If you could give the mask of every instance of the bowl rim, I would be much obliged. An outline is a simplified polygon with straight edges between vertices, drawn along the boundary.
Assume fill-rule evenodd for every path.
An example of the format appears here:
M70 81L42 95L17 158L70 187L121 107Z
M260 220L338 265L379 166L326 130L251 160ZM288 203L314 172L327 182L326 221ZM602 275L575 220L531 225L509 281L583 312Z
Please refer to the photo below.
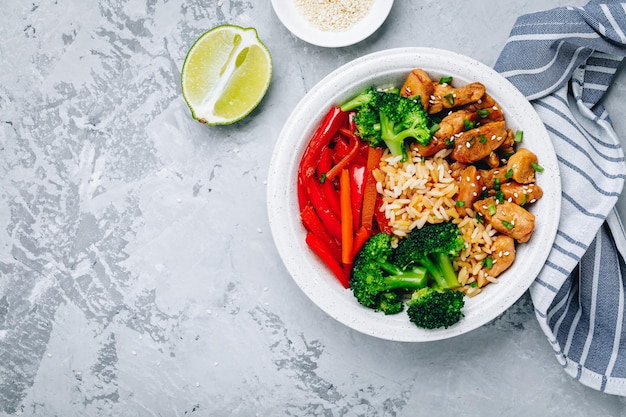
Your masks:
M534 108L512 84L493 69L474 59L452 51L425 47L403 47L374 52L346 63L328 74L306 93L290 114L279 135L272 155L267 183L267 205L270 227L279 255L292 278L313 303L333 318L356 331L382 339L406 342L423 342L439 340L461 335L477 328L496 318L517 301L532 284L543 266L552 248L558 227L561 199L561 185L557 158L546 129ZM340 103L370 85L399 84L413 68L421 67L432 75L451 75L463 84L474 81L484 82L488 93L502 106L509 127L524 129L524 147L528 147L537 153L544 170L537 179L545 194L531 209L532 213L545 214L536 218L536 229L529 243L519 245L518 256L513 266L502 275L499 284L489 284L478 297L466 298L465 316L459 323L446 329L426 330L417 328L409 322L405 314L386 316L358 304L349 289L344 289L309 250L304 241L304 229L300 222L296 195L296 172L301 155L312 132L331 105ZM521 263L519 256L528 257Z
M316 27L305 18L298 10L295 1L291 0L270 0L275 13L284 26L294 35L300 39L313 45L325 47L343 47L355 44L369 37L380 28L388 16L393 6L394 0L373 0L371 7L367 15L357 22L351 27L344 31L324 31Z

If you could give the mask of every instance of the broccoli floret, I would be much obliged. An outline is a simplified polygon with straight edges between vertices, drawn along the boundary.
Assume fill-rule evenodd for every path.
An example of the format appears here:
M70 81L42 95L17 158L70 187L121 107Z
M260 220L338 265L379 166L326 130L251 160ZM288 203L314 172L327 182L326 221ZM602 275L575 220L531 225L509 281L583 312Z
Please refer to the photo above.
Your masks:
M368 142L371 147L380 147L385 145L381 135L380 114L376 107L370 106L364 106L357 111L354 117L354 122L356 126L356 132L362 140Z
M367 307L389 314L396 314L403 310L404 304L402 298L402 293L424 287L427 282L426 270L418 266L412 266L405 270L389 262L393 251L391 244L391 237L384 233L378 233L369 238L357 255L353 264L350 283L352 291L358 302Z
M401 268L406 268L413 265L425 267L436 284L440 289L452 289L460 286L457 276L452 263L452 258L458 255L465 245L460 230L457 225L450 222L444 222L435 224L427 224L421 229L413 229L406 238L400 241L397 248L394 252L394 264Z
M464 293L453 290L439 290L429 287L425 287L414 292L407 304L407 313L409 320L419 327L427 329L443 328L447 328L457 323L463 316L462 308L464 307Z
M383 93L370 86L360 94L344 103L340 107L342 111L349 111L356 110L354 118L354 122L356 126L356 132L361 139L367 142L374 147L379 147L385 145L381 138L380 125L379 101Z
M364 106L370 106L377 107L377 101L379 97L380 92L373 87L368 87L368 88L353 98L347 101L340 105L340 109L345 112L353 110L359 109Z
M431 135L430 126L431 122L427 114L424 110L419 99L405 97L398 94L390 93L381 94L379 101L380 125L381 137L393 156L401 155L406 156L406 149L405 140L409 138L413 138L419 143L426 146L430 141Z
M423 108L419 99L401 96L398 91L380 90L370 87L340 106L343 111L356 110L354 121L357 128L358 135L372 146L377 147L385 145L394 156L402 155L405 161L407 154L405 140L411 138L424 145L429 144L431 137L431 129L433 122Z

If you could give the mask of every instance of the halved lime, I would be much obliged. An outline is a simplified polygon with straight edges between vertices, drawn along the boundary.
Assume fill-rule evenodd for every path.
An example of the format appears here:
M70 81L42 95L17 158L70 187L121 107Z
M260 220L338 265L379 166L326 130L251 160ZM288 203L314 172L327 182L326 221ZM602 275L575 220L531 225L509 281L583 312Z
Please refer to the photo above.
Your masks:
M200 36L190 48L183 64L181 78L182 94L195 119L208 125L230 124L242 119L258 106L268 89L272 76L272 61L269 51L259 38L255 29L231 25L222 25L213 28Z

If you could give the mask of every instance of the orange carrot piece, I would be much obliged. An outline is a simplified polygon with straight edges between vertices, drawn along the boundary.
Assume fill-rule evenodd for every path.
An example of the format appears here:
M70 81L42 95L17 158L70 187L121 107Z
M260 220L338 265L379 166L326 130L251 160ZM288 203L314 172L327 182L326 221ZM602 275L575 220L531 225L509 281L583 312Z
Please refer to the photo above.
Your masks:
M361 225L363 226L371 232L373 228L373 223L375 211L377 193L376 186L376 181L372 173L379 165L382 154L382 149L380 148L371 147L368 149L367 168L364 190L362 212L362 218Z
M353 238L353 226L352 211L350 187L350 181L348 169L345 168L341 170L339 181L340 179L340 185L339 189L340 195L341 221L342 241L341 240L342 258L342 263L346 265L352 264Z
M353 244L353 259L355 258L360 250L371 235L371 231L366 228L365 226L361 226L355 234Z

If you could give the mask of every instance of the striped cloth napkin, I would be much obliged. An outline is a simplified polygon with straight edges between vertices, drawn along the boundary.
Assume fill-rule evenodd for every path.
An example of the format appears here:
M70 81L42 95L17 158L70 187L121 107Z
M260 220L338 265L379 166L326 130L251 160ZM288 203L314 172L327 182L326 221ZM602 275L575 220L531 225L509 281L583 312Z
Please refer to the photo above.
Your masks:
M515 23L509 38L494 68L515 85L531 102L545 124L556 151L562 180L562 209L556 239L547 261L530 290L537 318L564 369L583 384L610 394L626 395L626 236L615 207L626 177L626 166L622 148L601 100L626 53L626 3L615 1L592 1L581 7L564 7L522 16Z

